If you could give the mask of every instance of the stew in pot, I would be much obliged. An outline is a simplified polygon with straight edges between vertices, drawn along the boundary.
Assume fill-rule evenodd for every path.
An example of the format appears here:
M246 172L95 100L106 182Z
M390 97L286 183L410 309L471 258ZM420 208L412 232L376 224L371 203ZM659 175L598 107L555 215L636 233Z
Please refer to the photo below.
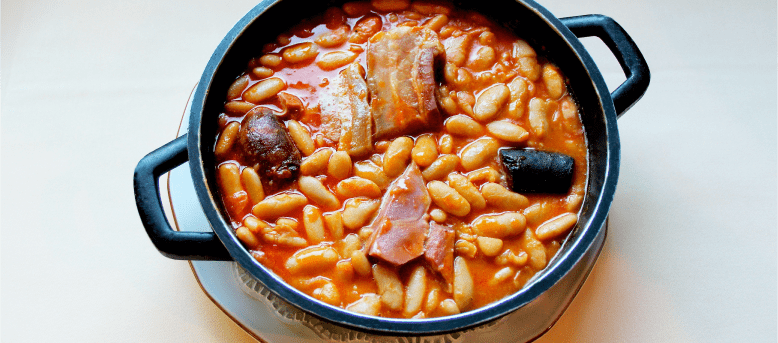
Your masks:
M301 22L263 47L263 54L252 59L230 87L218 123L220 131L214 150L220 193L236 235L256 259L296 288L325 303L367 315L402 318L421 318L451 315L484 306L521 289L533 275L544 269L576 224L584 195L587 171L587 148L577 106L559 69L525 41L478 13L457 9L445 2L376 1L347 3Z

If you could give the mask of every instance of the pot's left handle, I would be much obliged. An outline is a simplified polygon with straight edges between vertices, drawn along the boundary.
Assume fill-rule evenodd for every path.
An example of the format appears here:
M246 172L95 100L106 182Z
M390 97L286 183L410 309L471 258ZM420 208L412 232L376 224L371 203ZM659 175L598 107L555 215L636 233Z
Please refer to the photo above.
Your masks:
M189 260L232 260L227 250L218 238L213 232L185 232L173 230L168 222L163 209L160 196L158 179L163 174L182 164L188 160L187 147L187 135L183 135L143 157L136 167L134 175L134 184L136 204L143 224L155 247L165 256L172 259Z

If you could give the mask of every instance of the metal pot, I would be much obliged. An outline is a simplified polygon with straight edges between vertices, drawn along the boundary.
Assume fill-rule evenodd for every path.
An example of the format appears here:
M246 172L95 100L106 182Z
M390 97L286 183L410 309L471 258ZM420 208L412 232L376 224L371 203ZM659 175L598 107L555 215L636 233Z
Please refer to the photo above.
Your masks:
M152 152L142 159L136 167L134 181L137 207L147 233L160 252L168 258L190 260L234 260L277 295L300 309L325 320L353 329L389 335L427 335L459 331L489 322L511 313L527 317L526 325L517 329L517 337L535 338L552 326L578 291L593 265L604 243L607 217L614 194L619 171L620 145L616 119L638 101L648 86L650 76L646 62L632 39L613 19L600 15L588 15L558 19L534 1L461 1L454 4L460 8L475 9L514 31L560 68L569 80L568 88L578 102L586 135L589 155L587 189L579 222L548 266L518 292L488 306L454 316L414 320L371 317L353 313L320 302L288 285L252 258L233 233L219 196L213 150L217 133L217 120L229 85L243 70L251 58L260 55L261 42L268 42L294 23L289 18L308 18L336 3L284 0L258 4L236 24L215 50L202 75L194 95L188 133ZM201 206L214 233L174 231L166 220L159 195L158 177L188 160ZM611 94L595 64L577 37L596 36L608 46L621 65L627 77L626 81Z

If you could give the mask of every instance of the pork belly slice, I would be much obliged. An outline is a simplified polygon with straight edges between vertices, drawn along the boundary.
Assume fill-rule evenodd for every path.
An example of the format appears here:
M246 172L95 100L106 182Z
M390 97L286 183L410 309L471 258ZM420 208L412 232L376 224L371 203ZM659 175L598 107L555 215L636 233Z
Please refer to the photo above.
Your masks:
M437 271L450 285L453 281L453 270L454 254L455 234L454 230L450 227L439 224L435 222L431 222L427 238L424 247L424 256L427 263L431 269Z
M364 72L358 63L354 62L339 73L338 77L331 81L319 99L319 103L321 107L321 131L327 138L338 142L338 150L345 151L350 155L356 157L367 155L372 149L372 118L368 102L368 91L366 83L363 77Z
M411 163L399 177L391 183L382 199L378 214L371 224L373 233L365 245L367 254L396 266L402 265L424 254L424 243L429 225L426 214L431 202L421 174L415 163Z
M439 125L441 120L435 97L435 71L440 68L446 53L435 31L422 27L398 27L391 30L377 33L370 39L367 54L367 86L371 95L370 105L373 117L376 139L389 138L422 131Z

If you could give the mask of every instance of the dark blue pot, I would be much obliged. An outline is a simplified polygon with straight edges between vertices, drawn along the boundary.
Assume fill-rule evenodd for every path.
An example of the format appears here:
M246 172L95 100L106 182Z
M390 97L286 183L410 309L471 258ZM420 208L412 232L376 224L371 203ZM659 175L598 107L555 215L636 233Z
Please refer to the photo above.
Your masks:
M217 116L222 110L224 95L232 82L244 69L250 59L261 54L261 42L269 42L295 22L288 18L306 18L338 3L283 0L257 5L237 23L217 47L203 73L194 95L188 133L149 154L139 162L134 175L136 201L141 219L152 241L161 253L169 258L189 260L234 260L277 295L303 310L325 320L357 330L390 335L428 335L459 331L489 322L511 313L526 318L525 324L516 329L518 340L535 338L553 325L575 295L593 266L605 239L607 215L614 195L619 171L620 145L616 119L642 97L649 83L649 71L643 56L627 33L611 18L599 14L558 19L534 1L457 1L458 7L475 9L514 31L560 68L569 80L569 87L579 105L589 148L589 171L586 194L579 222L550 264L520 291L488 306L450 317L410 320L370 317L352 313L320 302L291 287L253 259L235 236L217 192L213 150L217 133ZM159 196L158 177L188 160L201 205L214 233L174 231L166 220ZM624 70L627 80L611 94L595 64L577 37L596 36L608 46Z

